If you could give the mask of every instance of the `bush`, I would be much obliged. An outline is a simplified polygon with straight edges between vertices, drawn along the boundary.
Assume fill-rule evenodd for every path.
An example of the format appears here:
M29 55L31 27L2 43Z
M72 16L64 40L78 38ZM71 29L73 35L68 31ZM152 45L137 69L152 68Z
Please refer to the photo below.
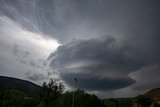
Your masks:
M93 95L88 94L83 90L76 90L78 91L74 91L74 103L75 107L104 107L103 103L93 94ZM59 100L60 107L70 107L72 106L73 96L73 92L67 92L62 95L61 96Z
M1 98L0 103L1 107L21 107L22 106L25 95L24 93L16 90L9 90L7 91L6 91L1 94Z
M111 98L104 101L104 102L107 107L118 107L118 101L115 99Z
M144 95L140 95L134 98L134 103L136 103L142 107L149 107L150 106L152 102L151 98L148 97Z

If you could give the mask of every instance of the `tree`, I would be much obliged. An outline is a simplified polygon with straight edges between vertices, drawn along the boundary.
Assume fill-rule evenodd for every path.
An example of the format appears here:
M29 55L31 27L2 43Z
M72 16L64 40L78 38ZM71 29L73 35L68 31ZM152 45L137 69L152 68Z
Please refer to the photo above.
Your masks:
M104 104L98 99L96 95L92 94L92 95L87 93L83 90L78 90L74 91L74 103L75 107L104 107ZM67 92L63 94L62 94L59 100L60 107L71 107L72 105L73 92Z
M105 101L104 102L107 107L118 107L118 101L115 99L112 98L108 99Z
M64 87L65 86L61 83L56 83L58 82L54 81L51 79L48 84L45 82L43 83L42 87L38 93L38 95L40 99L41 103L40 102L40 106L45 107L55 107L57 103L59 97L63 91Z
M23 101L22 107L36 107L38 105L36 101L34 101L36 100L30 97L25 97Z
M118 106L119 107L133 107L132 100L121 100L123 101L119 101Z
M25 94L22 92L15 90L8 90L4 92L0 95L1 96L0 103L1 107L22 107L24 98L25 98Z
M153 105L153 107L160 107L160 103L159 105L157 102L154 102Z
M134 98L134 103L135 103L141 106L142 107L149 107L150 106L152 102L151 98L148 97L144 95L140 95Z

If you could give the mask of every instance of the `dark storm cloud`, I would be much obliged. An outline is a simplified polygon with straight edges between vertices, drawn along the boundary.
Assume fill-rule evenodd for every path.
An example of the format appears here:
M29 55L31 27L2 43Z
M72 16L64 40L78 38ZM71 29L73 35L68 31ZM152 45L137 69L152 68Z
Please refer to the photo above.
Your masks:
M88 90L92 90L105 91L117 89L126 87L134 83L135 83L135 81L128 77L124 78L115 79L111 78L102 78L102 79L95 77L92 76L92 74L88 74L88 75L81 73L61 73L61 77L66 83L67 84L72 87L77 88ZM79 77L75 79L79 80L78 81L78 83L75 83L74 81L74 77ZM93 72L94 74L94 71Z
M145 55L145 52L141 51L138 47L136 48L130 45L124 44L118 41L114 38L109 36L107 37L103 36L105 37L98 38L94 38L86 40L74 40L70 43L66 45L59 46L57 50L58 51L56 51L50 55L48 59L51 60L50 65L51 66L55 69L59 71L62 78L65 81L70 85L73 85L73 79L74 77L78 77L82 83L77 86L85 89L102 90L117 89L121 88L126 87L134 83L134 82L135 81L128 77L128 74L132 72L140 69L143 67L156 62L155 60L153 61L149 59L147 55ZM101 84L104 83L103 87Z
M159 34L159 30L160 24L159 25L160 14L159 10L160 10L159 6L160 2L159 0L150 1L150 0L120 0L122 1L116 0L76 0L26 0L28 1L20 0L16 0L12 1L8 0L1 0L0 6L1 10L0 13L21 24L26 29L30 30L34 32L43 33L49 36L51 36L57 39L63 43L67 43L74 38L84 38L96 37L100 35L108 34L113 36L117 38L117 37L121 37L127 39L129 38L134 39L139 37L144 38L145 36L150 37L150 35L155 35Z
M68 3L62 2L66 5L61 4L62 1L56 0L26 0L28 1L20 0L11 1L9 0L1 0L0 3L0 15L3 15L11 19L17 23L23 26L23 28L33 32L40 33L42 33L48 36L53 36L51 37L56 38L61 41L64 36L62 38L62 34L60 32L65 32L64 30L66 26L65 23L62 22L63 12L64 11L67 4ZM59 20L60 18L60 22Z
M82 60L94 62L95 60L98 64L99 63L107 62L106 65L108 64L109 66L113 64L116 64L118 67L120 63L121 66L128 64L127 65L134 70L136 66L134 63L134 60L132 60L132 56L129 54L134 54L132 51L134 52L134 50L128 46L123 46L114 39L116 38L110 37L105 37L103 38L83 40L74 40L70 43L66 45L62 46L64 45L58 47L57 51L50 55L49 58L52 57L54 58L54 61L51 62L53 66L63 66L71 64L76 61L84 61ZM130 60L130 63L133 63L131 64L129 64L127 60ZM135 58L137 55L135 54ZM138 58L137 61L138 63Z
M148 76L152 74L151 71L147 71L143 76L144 68L151 69L148 67L157 65L160 61L160 20L160 0L86 0L0 0L0 14L1 26L0 33L3 35L10 35L9 37L17 37L18 34L23 35L23 31L30 31L37 34L41 34L45 37L49 36L57 39L62 45L57 50L57 51L49 56L50 64L53 68L53 70L57 70L60 72L60 76L65 82L73 87L81 87L90 90L113 90L133 85L133 90L144 90L143 86L148 89L159 85L159 80L156 74L159 75L159 68L154 69L155 78L151 78L147 81ZM28 57L26 52L30 52L31 49L27 51L24 49L20 49L16 45L12 52L15 58L23 63L27 63L35 67L39 67L39 63L31 60L27 61ZM0 63L4 63L4 60L9 61L2 65L7 68L10 67L8 64L13 56L8 54L11 52L5 51L0 53L2 59ZM76 86L71 82L74 78L76 71L76 76L81 81L78 86ZM14 68L17 73L17 64L12 61L11 72ZM33 80L39 80L35 77L42 77L34 74L29 77ZM138 72L132 80L128 75L134 72ZM22 27L22 30L17 30L15 25ZM102 36L101 38L100 35L110 35L113 37ZM21 66L20 72L25 68ZM36 57L38 53L36 53L32 57ZM1 48L1 50L5 50L6 48ZM108 85L102 86L102 83ZM137 84L133 84L136 80ZM18 31L14 34L13 36L14 31ZM12 67L13 64L16 67ZM9 71L8 69L3 71ZM0 47L5 47L1 45ZM76 40L71 41L72 39ZM10 39L8 39L10 43ZM95 87L97 83L97 87Z
M160 51L154 48L153 50L151 47L144 47L143 45L144 50L140 49L143 47L137 47L134 45L127 42L123 43L110 36L106 37L107 36L103 36L98 38L93 38L85 40L74 40L71 42L65 45L59 46L55 52L50 55L48 59L51 60L50 65L54 70L58 70L60 73L61 78L68 84L72 86L72 87L79 87L90 90L109 90L123 88L128 86L132 84L137 80L135 78L135 81L127 76L133 72L137 71L143 68L144 67L151 66L160 62L159 58L159 54L155 53ZM80 83L79 83L75 86L73 81L75 76L76 77L80 80ZM157 44L159 43L155 42L154 46L159 45ZM150 53L145 53L148 52Z

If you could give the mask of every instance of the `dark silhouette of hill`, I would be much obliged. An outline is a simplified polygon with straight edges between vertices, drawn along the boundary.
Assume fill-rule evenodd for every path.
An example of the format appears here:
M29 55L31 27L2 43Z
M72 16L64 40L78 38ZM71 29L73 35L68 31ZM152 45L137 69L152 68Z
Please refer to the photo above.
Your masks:
M155 88L149 91L144 94L145 95L155 100L156 101L160 101L160 88Z
M42 87L40 86L35 84L29 81L19 79L11 77L1 76L0 77L0 92L1 92L12 89L21 91L25 93L26 95L30 96L34 94L35 94L36 91Z
M35 84L29 81L15 78L12 77L0 76L0 92L1 92L12 89L18 90L23 92L30 96L34 94L35 92L41 88L41 86ZM144 94L145 95L153 99L153 100L160 101L160 88L155 88L149 91ZM117 101L130 101L133 99L131 98L116 98Z

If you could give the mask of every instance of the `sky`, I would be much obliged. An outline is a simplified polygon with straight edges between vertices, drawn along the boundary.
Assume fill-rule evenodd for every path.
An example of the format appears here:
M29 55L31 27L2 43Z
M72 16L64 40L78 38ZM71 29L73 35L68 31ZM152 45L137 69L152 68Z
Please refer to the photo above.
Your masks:
M160 0L0 0L0 75L14 77L31 81L39 85L52 78L57 81L62 81L65 85L67 90L83 89L90 93L95 93L99 98L122 97L133 97L137 95L142 94L153 88L160 87L160 18ZM78 79L78 83L74 84L74 78Z

